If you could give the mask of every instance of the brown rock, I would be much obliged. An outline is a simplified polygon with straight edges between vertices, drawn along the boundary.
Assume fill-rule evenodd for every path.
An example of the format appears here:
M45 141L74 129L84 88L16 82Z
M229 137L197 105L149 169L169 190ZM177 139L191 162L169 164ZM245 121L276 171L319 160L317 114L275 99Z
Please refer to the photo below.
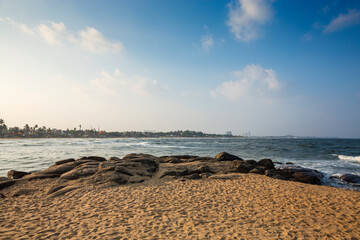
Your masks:
M7 176L12 179L20 179L26 175L30 174L31 173L21 171L11 170L7 173Z
M25 189L21 189L14 193L13 196L14 197L20 196L23 195L29 195L33 194L38 191L38 189L26 188Z
M47 195L49 195L57 191L66 187L66 185L56 185L51 187L50 187L48 191L47 190Z
M266 167L268 169L274 169L274 164L271 159L260 159L262 160L258 161L258 165Z
M2 179L0 182L0 190L10 186L14 184L15 184L16 180L7 179L9 180Z
M60 165L66 163L73 162L76 160L72 158L70 159L60 160L55 162L55 165Z
M263 166L259 166L255 168L248 172L251 173L260 174L264 174L267 169L267 168Z
M318 174L314 172L295 172L293 175L293 176L297 181L305 183L314 184L320 184L321 182L321 176Z
M95 174L98 170L98 168L93 166L80 165L74 169L61 175L60 178L60 179L73 180L77 179Z
M240 160L244 160L239 157L231 154L230 154L226 152L220 152L222 153L218 153L215 157L217 160L222 161L227 161Z

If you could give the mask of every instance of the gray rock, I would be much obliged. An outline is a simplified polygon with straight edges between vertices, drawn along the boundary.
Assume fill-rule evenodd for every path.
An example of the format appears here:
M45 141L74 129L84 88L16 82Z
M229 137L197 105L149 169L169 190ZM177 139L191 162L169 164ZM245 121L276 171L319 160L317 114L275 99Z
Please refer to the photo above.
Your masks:
M346 182L351 183L360 183L360 176L353 174L345 174L341 176L340 175L340 179Z

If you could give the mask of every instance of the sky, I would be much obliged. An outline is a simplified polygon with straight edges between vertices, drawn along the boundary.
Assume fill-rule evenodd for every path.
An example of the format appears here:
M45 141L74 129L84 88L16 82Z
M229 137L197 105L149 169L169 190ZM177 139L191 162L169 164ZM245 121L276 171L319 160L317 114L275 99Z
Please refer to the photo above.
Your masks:
M193 130L211 133L224 133L231 130L233 134L240 135L249 132L254 136L279 136L283 135L360 138L360 0L318 0L307 1L295 0L171 0L123 0L119 1L69 0L0 0L0 116L8 126L37 125L63 129L77 127L81 124L83 128L100 128L109 131L152 130L156 131Z

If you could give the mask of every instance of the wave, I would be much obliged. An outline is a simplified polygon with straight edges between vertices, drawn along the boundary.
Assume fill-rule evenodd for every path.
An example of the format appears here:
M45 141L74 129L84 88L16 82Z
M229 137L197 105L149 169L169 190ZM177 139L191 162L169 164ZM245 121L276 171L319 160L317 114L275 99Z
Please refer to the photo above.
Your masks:
M360 162L360 156L352 156L342 155L332 154L335 156L340 160L341 160L349 161Z

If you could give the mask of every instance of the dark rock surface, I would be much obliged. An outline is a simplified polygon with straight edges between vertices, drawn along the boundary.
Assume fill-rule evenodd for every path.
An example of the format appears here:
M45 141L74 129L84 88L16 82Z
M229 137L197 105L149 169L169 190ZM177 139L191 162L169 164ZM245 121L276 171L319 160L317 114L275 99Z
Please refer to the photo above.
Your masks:
M60 160L55 162L55 165L60 165L66 163L73 162L76 160L74 159L66 159L64 160Z
M20 179L26 175L30 174L30 173L22 171L10 170L7 174L8 177L12 179Z
M227 161L240 160L244 160L239 157L231 154L230 154L226 152L220 152L222 153L218 153L215 157L217 160L222 161Z
M360 183L360 176L353 174L345 174L341 176L340 175L340 179L348 183Z
M283 165L275 167L271 159L262 159L258 162L254 160L244 160L238 157L225 152L221 152L214 157L202 157L191 155L179 155L158 157L147 154L138 154L134 153L126 155L122 158L116 157L112 157L107 160L103 157L93 156L84 157L77 159L67 159L58 161L47 169L41 171L28 174L17 180L9 178L0 178L0 190L17 183L37 179L55 178L51 186L47 188L45 192L49 198L63 195L85 185L100 185L104 184L112 186L134 183L140 183L152 179L177 179L184 180L188 179L213 178L241 173L261 174L278 179L296 181L314 184L321 184L322 174L315 170L299 167L295 165ZM36 191L22 189L17 195L31 194ZM352 181L358 181L359 176L343 178Z
M258 165L262 166L268 169L274 169L275 165L274 167L274 164L271 159L260 159L262 160L258 161Z
M0 190L4 188L8 187L14 184L15 184L16 180L13 180L9 178L2 178L0 181Z

